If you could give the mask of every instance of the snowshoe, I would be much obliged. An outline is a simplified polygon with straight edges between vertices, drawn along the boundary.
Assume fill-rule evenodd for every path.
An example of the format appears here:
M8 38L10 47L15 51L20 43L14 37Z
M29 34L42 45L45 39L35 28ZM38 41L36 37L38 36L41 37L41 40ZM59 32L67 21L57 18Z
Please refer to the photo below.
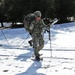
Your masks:
M37 61L39 61L43 59L41 58L36 56L35 59Z
M42 61L43 59L44 58L36 57L34 58L33 58L30 60L37 61Z

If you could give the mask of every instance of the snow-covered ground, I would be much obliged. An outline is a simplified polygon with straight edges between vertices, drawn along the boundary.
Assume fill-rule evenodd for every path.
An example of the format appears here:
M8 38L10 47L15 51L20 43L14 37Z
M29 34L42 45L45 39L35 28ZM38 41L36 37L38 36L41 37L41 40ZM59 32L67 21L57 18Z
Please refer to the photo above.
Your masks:
M10 29L0 30L0 75L75 75L75 22L71 22L73 23L68 23L55 25L51 27L51 39L50 41L48 36L49 36L47 32L44 35L44 39L45 43L44 44L44 48L39 52L43 54L41 57L43 57L43 61L39 62L35 61L33 61L30 59L33 53L33 48L29 46L28 42L31 38L31 37L28 33L24 28ZM50 44L51 42L51 46Z

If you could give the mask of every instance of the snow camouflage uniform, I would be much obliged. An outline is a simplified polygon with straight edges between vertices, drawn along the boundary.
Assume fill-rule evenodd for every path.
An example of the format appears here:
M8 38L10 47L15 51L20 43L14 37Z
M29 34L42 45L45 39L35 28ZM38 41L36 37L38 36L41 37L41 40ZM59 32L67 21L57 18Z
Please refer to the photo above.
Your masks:
M27 32L28 30L30 34L31 32L31 35L33 39L32 38L34 51L35 58L39 60L40 58L40 57L39 51L43 48L44 44L44 41L42 33L44 29L46 26L43 21L42 19L41 19L37 21L36 22L35 18L39 16L41 17L41 12L39 11L35 11L34 14L29 15L32 17L34 16L34 18L30 23L29 23L24 20L24 25L27 30ZM28 28L28 26L29 26L29 27Z

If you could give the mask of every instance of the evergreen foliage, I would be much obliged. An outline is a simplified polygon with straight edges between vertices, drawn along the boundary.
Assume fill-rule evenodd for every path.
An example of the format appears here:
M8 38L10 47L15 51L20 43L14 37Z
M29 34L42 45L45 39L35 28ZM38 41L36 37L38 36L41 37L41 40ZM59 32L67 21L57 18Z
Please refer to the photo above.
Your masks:
M0 0L0 21L1 23L5 21L12 22L13 22L13 24L17 22L22 22L24 18L24 16L30 13L32 13L37 10L41 11L42 13L42 17L51 18L51 19L56 18L60 19L61 22L63 22L67 21L67 17L69 17L73 16L74 18L75 14L75 0Z

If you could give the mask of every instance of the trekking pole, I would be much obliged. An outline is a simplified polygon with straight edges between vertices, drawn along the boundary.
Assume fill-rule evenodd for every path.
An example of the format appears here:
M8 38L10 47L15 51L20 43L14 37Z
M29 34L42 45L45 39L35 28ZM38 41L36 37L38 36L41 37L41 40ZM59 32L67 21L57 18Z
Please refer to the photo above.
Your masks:
M50 25L49 30L49 36L50 44L50 48L51 54L50 52L51 55L51 59L52 57L52 51L51 40L51 26L52 26L59 21L57 20L59 19L55 19L53 23Z
M52 51L51 40L51 31L49 26L49 35L50 45L50 49L51 53L50 54L52 58Z
M1 31L4 37L8 44L9 44L9 43L3 31L2 32L2 28Z
M24 43L29 36L29 33L28 35L24 40L18 47L17 49Z

